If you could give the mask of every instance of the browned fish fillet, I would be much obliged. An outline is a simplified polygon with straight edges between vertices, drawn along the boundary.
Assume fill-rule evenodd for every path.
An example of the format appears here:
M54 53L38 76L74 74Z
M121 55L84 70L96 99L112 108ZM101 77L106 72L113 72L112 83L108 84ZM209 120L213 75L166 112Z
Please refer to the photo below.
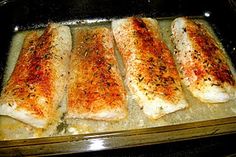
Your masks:
M232 99L236 98L236 86L233 74L232 73L228 64L228 61L223 49L221 49L219 45L209 32L202 24L196 23L192 20L183 17L179 17L174 20L172 24L173 41L176 47L176 54L175 52L176 59L183 82L192 93L196 97L204 102L216 103L221 102L225 102Z
M70 78L68 88L68 118L79 118L101 120L116 120L124 118L127 114L126 97L124 86L123 86L121 77L119 74L114 54L113 41L111 33L109 29L104 27L97 27L93 28L80 28L75 31L75 43L71 58L70 69Z
M0 114L9 116L28 124L38 128L43 128L55 120L57 113L57 107L64 94L68 70L69 55L72 47L70 29L66 26L62 26L55 24L51 24L46 29L44 33L40 36L35 32L28 34L24 40L24 44L14 70L9 79L1 94L0 103Z
M150 117L155 119L167 114L187 107L187 104L183 95L179 76L173 59L169 50L165 44L162 40L160 35L157 21L153 19L149 18L138 18L133 17L129 18L112 21L112 25L113 33L119 50L122 56L126 67L126 82L132 94L135 96L138 103L143 109L144 113Z

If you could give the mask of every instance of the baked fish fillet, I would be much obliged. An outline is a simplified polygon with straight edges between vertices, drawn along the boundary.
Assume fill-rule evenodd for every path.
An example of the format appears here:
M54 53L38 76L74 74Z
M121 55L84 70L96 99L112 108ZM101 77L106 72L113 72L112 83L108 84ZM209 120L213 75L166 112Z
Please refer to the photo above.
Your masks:
M134 95L138 104L140 105L146 115L151 118L156 119L162 116L176 111L184 108L188 106L183 95L179 76L172 56L170 51L162 40L159 30L158 24L156 20L149 18L139 18L132 17L124 19L116 20L112 22L112 26L113 32L118 49L122 56L125 64L126 70L126 83L130 90L132 95Z
M115 58L113 44L113 40L111 32L108 28L102 27L85 27L81 28L77 28L75 31L75 41L74 48L72 52L70 66L70 77L68 87L68 113L67 118L80 118L84 119L105 120L118 120L126 117L127 113L126 94L122 81L121 77L118 70L117 63Z
M236 89L234 77L227 62L227 58L224 52L216 41L210 34L209 32L204 26L184 17L179 17L174 20L172 24L173 41L176 47L175 55L179 71L182 77L182 81L193 95L202 101L212 103L225 102L236 97Z
M67 75L68 75L69 57L72 45L70 29L66 26L62 26L55 24L50 24L41 36L37 32L29 33L25 38L24 43L20 54L16 64L15 68L1 94L0 103L0 115L6 115L14 118L37 128L45 128L47 125L55 120L57 113L57 107L64 94L65 90Z

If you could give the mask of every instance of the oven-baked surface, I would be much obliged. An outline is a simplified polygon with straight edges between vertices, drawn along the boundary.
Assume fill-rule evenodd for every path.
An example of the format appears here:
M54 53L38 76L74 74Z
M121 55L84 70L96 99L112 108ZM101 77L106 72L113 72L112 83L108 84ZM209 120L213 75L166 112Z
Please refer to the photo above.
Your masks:
M188 105L185 99L183 94L179 75L176 68L174 60L170 51L162 39L160 32L160 29L156 20L149 18L138 18L133 17L112 21L112 28L114 36L118 49L122 56L126 71L126 83L129 88L131 93L135 98L138 104L142 109L145 114L149 117L155 119L159 118L165 115L187 107Z
M194 96L204 102L215 103L225 102L235 98L236 96L236 88L234 75L232 73L232 67L230 70L229 60L224 51L213 37L209 32L203 25L199 24L188 18L181 17L175 19L172 24L172 29L173 39L176 49L175 53L174 53L178 67L182 78L182 82L184 83Z
M84 119L105 120L117 120L122 119L126 117L128 112L127 110L126 93L118 67L118 65L115 57L113 41L111 30L105 27L87 27L83 28L77 28L74 32L74 47L71 56L70 67L69 71L70 75L68 82L68 97L67 118L80 118Z
M48 126L48 124L59 120L57 108L65 93L66 82L67 78L69 57L72 45L71 38L70 28L66 26L61 26L57 24L52 24L47 27L45 31L41 36L36 32L29 33L25 38L23 46L18 60L17 61L15 68L10 78L3 89L0 100L0 114L9 116L28 124L37 128L43 128Z
M185 98L189 104L188 108L171 113L155 120L150 119L146 116L128 89L127 92L127 103L128 113L126 118L115 121L103 121L74 118L65 119L66 114L63 115L59 121L59 125L40 130L36 129L35 128L8 117L2 115L0 118L1 125L0 126L0 138L5 140L10 139L22 139L53 136L60 136L62 135L71 138L67 135L94 133L102 133L126 130L128 132L134 129L140 129L141 132L146 130L148 128L158 129L162 130L166 127L175 130L175 128L186 130L181 127L190 126L194 127L199 124L209 125L213 128L219 124L218 122L222 120L226 126L225 119L229 119L230 124L236 113L235 99L224 103L204 103L193 97L189 91L183 85L183 91ZM9 58L6 68L4 80L8 79L15 64L14 58L18 57L18 51L20 51L22 44L22 40L28 31L20 31L15 33L12 39L12 46L9 52ZM172 54L174 51L174 46L171 40L171 24L175 18L162 18L157 20L162 38ZM91 19L93 20L82 21L83 23L70 26L73 38L78 27L80 28L85 27L103 26L109 29L111 28L111 21L102 19ZM118 63L119 70L121 71L122 76L125 76L125 67L122 61L122 58L115 45L115 57ZM209 29L213 37L220 43L217 37L215 36L211 25L203 19L198 17L192 17L196 22L200 23ZM173 136L168 138L185 138L192 135L194 130L186 131L189 134L179 134L180 136L173 133ZM67 109L63 107L67 104L67 99L64 99L60 102L58 110L63 111ZM229 126L219 130L219 132L224 131L231 128ZM164 138L153 139L150 141L164 139L168 136L160 136ZM209 132L203 131L204 135ZM33 30L29 30L30 33ZM42 31L41 29L36 31ZM229 67L232 67L231 63Z

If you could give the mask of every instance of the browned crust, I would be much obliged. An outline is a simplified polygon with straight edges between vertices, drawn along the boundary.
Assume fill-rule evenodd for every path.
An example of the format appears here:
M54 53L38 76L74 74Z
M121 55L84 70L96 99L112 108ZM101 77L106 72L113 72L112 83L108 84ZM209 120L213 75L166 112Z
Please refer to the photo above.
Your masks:
M9 106L16 102L18 108L26 111L36 118L42 119L46 118L51 117L55 114L55 107L53 101L53 92L54 88L53 83L55 79L55 72L51 69L52 65L52 55L50 50L52 44L53 36L52 32L49 26L41 37L34 32L27 35L24 41L23 47L22 49L14 70L10 78L2 92L1 101L8 102ZM37 101L39 97L45 97L45 104L39 104Z
M206 79L205 76L210 75L214 78L207 78L210 79L214 79L211 81L214 81L214 85L218 86L224 83L226 83L233 86L235 85L235 81L228 65L226 57L215 40L208 32L204 26L186 18L186 27L184 31L186 31L192 41L195 52L194 53L193 52L191 57L194 62L188 69L193 70L195 75L197 76L197 81L201 81L205 79Z
M115 37L117 41L118 48L121 53L123 57L124 63L126 64L127 74L126 78L131 81L131 82L127 82L130 88L133 92L131 83L135 81L141 90L151 99L155 99L156 96L160 96L164 99L176 103L179 99L176 91L182 91L180 83L180 78L176 69L173 57L172 57L171 53L166 45L162 40L158 30L157 26L154 26L152 22L145 18L140 18L132 17L127 19L129 20L128 26L124 25L123 31L127 31L131 29L133 33L130 36L128 35L123 38L119 36L119 32L115 33ZM131 50L131 46L127 44L130 38L134 38L136 42L133 42L136 50ZM137 58L140 62L138 63L136 62ZM130 57L135 55L135 58Z
M125 92L120 75L118 74L117 63L115 59L113 46L111 33L109 29L101 27L96 28L82 28L78 29L75 33L75 43L73 51L71 58L70 71L70 78L68 88L68 117L81 117L80 114L91 114L95 115L94 119L96 119L96 115L103 111L114 112L117 110L122 110L126 113Z

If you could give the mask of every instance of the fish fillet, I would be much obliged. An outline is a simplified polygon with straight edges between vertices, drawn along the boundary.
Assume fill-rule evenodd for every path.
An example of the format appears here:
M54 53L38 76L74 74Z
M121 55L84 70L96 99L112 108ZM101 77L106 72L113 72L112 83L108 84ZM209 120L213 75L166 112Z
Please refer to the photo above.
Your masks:
M18 59L14 70L2 91L0 99L0 115L6 115L21 121L37 128L44 128L55 120L57 113L57 107L63 96L65 91L66 81L68 77L69 55L72 47L71 36L69 27L55 24L50 24L41 36L36 32L29 33L25 38L21 52Z
M111 32L108 28L102 27L97 27L89 28L85 27L83 28L77 28L75 32L75 43L71 58L70 69L70 76L68 88L68 113L67 118L80 118L84 119L105 120L118 120L126 117L127 113L126 94L122 81L121 77L118 70L117 63L115 58L113 44L113 40Z
M188 105L184 97L181 86L181 81L179 76L172 56L170 51L162 40L159 30L158 24L156 20L149 18L139 18L131 17L129 18L116 20L112 22L112 26L113 32L118 49L122 56L125 64L126 70L126 83L129 88L132 95L134 95L137 102L147 116L151 118L156 119L160 117L165 115L187 107Z
M235 80L231 70L230 69L224 50L221 49L219 45L206 28L201 24L194 22L194 21L184 17L180 17L173 20L172 27L173 41L176 47L175 55L179 71L181 75L183 84L185 84L189 90L195 97L204 102L212 103L225 102L231 99L234 99L236 95L236 91Z

